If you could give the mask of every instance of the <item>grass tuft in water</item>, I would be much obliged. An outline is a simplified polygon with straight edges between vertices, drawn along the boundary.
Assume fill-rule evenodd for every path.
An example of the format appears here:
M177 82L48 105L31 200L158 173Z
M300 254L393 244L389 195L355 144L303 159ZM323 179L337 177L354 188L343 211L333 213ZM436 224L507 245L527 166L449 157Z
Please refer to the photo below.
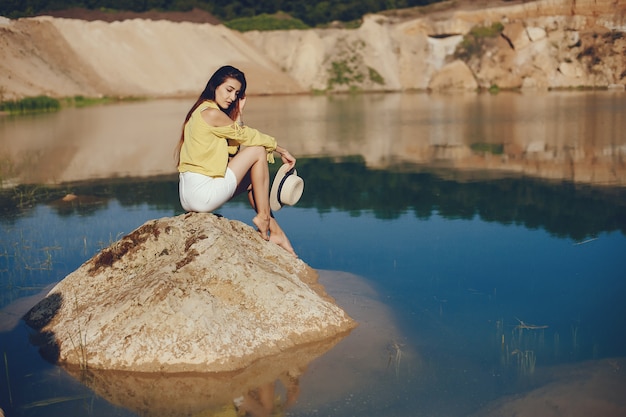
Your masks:
M499 343L500 365L504 368L510 368L513 366L518 375L526 377L532 376L535 372L537 360L537 351L541 352L545 350L545 339L544 330L549 326L529 324L521 320L516 318L518 324L514 326L509 337L505 336L503 320L496 320L496 333Z
M5 351L4 353L5 373L7 381L8 392L9 398L9 403L12 408L13 404L12 397L12 393L9 375L8 365L8 361L7 356Z
M388 368L393 364L395 372L396 377L399 377L400 365L402 358L403 353L401 349L403 345L399 344L397 341L393 341L393 342L390 346L389 353Z
M44 407L52 405L71 401L82 400L90 397L85 396L79 396L69 397L58 397L37 401L23 406L22 409L30 409L40 407Z
M536 360L536 356L534 351L530 350L522 351L516 350L511 353L517 358L517 369L520 375L527 376L533 375L535 371Z
M579 329L577 325L573 325L571 326L572 340L572 352L577 353L579 349L578 334Z

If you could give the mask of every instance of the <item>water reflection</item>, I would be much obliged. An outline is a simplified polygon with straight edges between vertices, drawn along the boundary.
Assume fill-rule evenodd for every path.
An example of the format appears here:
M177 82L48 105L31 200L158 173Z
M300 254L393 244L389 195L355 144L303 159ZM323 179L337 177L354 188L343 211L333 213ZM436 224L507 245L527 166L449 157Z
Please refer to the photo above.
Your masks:
M299 158L299 172L306 180L306 190L299 203L299 207L314 208L321 212L337 209L357 215L372 211L377 218L391 220L411 211L418 219L429 219L435 212L447 219L470 219L477 217L485 221L506 224L522 224L531 229L541 228L556 236L580 241L604 232L619 231L626 234L626 190L619 187L592 187L566 182L549 182L523 177L494 178L490 175L479 176L451 169L435 169L419 166L401 167L396 170L370 170L360 157L335 158ZM0 194L1 222L7 222L17 215L24 215L23 208L38 202L46 202L59 216L94 215L107 208L108 201L115 199L123 206L146 204L164 210L182 211L178 203L177 176L170 175L148 179L126 179L92 182L67 183L62 186L20 186ZM77 197L68 202L61 199L70 191Z
M495 171L502 175L509 173L523 174L536 177L596 184L625 184L624 156L626 152L626 139L619 133L626 125L622 115L626 109L626 96L622 93L588 93L564 92L544 94L454 95L399 94L333 98L327 101L316 102L321 108L308 103L293 102L275 103L264 108L261 120L277 120L271 127L278 130L282 119L296 118L297 126L289 124L282 136L296 141L298 152L310 155L319 155L325 151L333 155L362 155L369 167L386 168L402 163L436 165L468 170Z
M312 360L323 354L334 346L342 337L313 344L256 362L241 372L225 373L162 374L100 371L75 369L68 371L94 392L111 403L125 408L141 416L222 415L248 414L257 417L266 416L284 411L295 403L300 393L300 380Z
M505 177L512 174L587 184L626 185L626 137L620 133L626 130L626 96L622 92L559 92L524 94L519 93L443 95L409 94L377 94L331 97L252 97L247 108L246 120L249 124L274 135L297 156L360 156L369 168L390 168L399 165L441 167L467 171L466 176L483 175L486 170L493 177ZM117 176L150 176L175 172L173 150L184 114L191 103L187 100L163 100L79 109L67 109L55 114L0 118L0 179L5 186L17 183L56 183Z

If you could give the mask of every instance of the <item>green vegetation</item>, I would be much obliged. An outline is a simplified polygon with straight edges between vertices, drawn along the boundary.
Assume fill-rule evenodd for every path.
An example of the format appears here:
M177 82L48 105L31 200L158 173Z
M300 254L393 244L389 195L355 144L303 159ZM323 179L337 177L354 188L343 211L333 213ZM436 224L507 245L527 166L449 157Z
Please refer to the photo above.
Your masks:
M279 12L283 12L311 27L322 26L336 21L343 22L349 22L360 21L363 15L387 10L424 6L441 0L331 0L312 2L308 0L264 0L253 2L242 0L145 0L141 1L113 0L1 0L0 5L0 15L12 18L26 17L41 14L48 11L68 9L73 7L95 10L144 12L153 10L164 11L189 11L195 8L207 11L222 21L225 22L267 14L272 15Z
M353 56L352 59L332 62L329 71L329 75L327 87L327 91L330 91L334 89L338 86L343 86L348 87L348 91L355 92L359 91L359 86L368 80L376 84L383 85L385 84L384 78L374 69L370 67L367 67L367 78L361 70L360 61L362 60L360 56Z
M469 33L465 35L460 44L458 45L454 55L457 59L461 59L467 61L474 57L481 56L485 43L489 40L500 36L504 28L503 23L497 22L489 26L477 26L471 29Z
M500 93L500 88L498 85L494 84L493 84L489 87L488 92L493 95Z
M6 112L12 114L25 114L46 112L50 112L59 110L63 107L85 107L95 105L126 101L137 101L143 99L138 97L122 97L118 98L108 97L86 97L80 95L62 99L61 100L46 96L28 97L17 100L12 100L0 101L0 112Z
M331 62L328 68L328 78L326 92L339 89L343 89L352 92L357 92L361 90L364 84L369 82L380 85L384 85L385 81L381 74L371 67L365 65L361 51L367 46L363 41L346 42L345 40L341 40L336 47L341 49L336 55L341 59Z
M469 34L475 38L491 38L499 36L502 32L504 28L503 24L499 22L495 22L490 26L477 26L471 29Z
M471 143L470 147L474 152L481 153L489 153L495 155L502 155L504 152L504 144L494 144L481 142L479 143Z
M361 19L354 19L354 20L343 22L342 21L340 25L335 24L338 22L331 22L327 24L318 24L317 27L324 28L331 27L337 27L339 26L344 29L358 29L361 25L362 22Z
M78 95L71 98L64 99L64 105L72 107L84 107L104 104L126 102L132 102L141 101L147 99L144 97L131 96L125 97L112 97L108 96L94 97L87 97L80 95Z
M368 67L368 71L369 79L373 82L377 84L384 85L385 83L384 79L380 73L379 73L374 69L370 67Z
M363 81L363 74L360 74L352 64L347 60L333 61L329 70L328 89L331 90L336 86L350 86L355 83L359 83Z
M119 101L110 97L87 97L80 95L64 99L64 105L70 107L84 107L96 105L109 103Z
M28 97L17 100L2 101L0 104L0 111L7 112L13 114L22 114L36 112L43 112L56 111L61 108L61 102L57 99L46 96L39 96L35 97Z
M310 27L299 19L295 19L284 13L279 13L272 15L264 13L259 15L251 17L244 17L231 20L224 24L231 29L243 32L255 30L263 31L276 30L306 29Z
M13 203L17 208L22 209L34 206L43 201L49 201L54 194L50 188L37 185L20 185L12 189L12 193L11 198ZM61 198L60 194L57 198Z

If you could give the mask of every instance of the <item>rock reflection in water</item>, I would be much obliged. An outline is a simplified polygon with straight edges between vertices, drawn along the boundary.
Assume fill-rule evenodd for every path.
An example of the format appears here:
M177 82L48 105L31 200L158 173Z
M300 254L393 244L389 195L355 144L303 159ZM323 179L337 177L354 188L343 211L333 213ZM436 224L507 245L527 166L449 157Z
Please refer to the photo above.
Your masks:
M91 389L98 395L112 403L131 410L141 416L172 416L205 414L212 415L211 411L216 412L236 406L241 408L246 407L251 410L253 401L257 393L272 388L279 382L288 392L286 400L293 402L298 393L299 380L310 362L330 349L345 335L289 351L257 362L241 372L233 373L214 373L166 374L67 369L69 373ZM281 402L278 406L283 407L286 402Z
M336 298L338 303L359 320L360 325L350 333L287 351L273 357L258 361L241 372L217 373L163 374L67 369L68 373L112 404L126 408L139 415L160 417L188 415L217 416L236 415L236 407L252 416L268 415L294 406L295 412L316 409L326 404L340 401L351 393L358 392L373 381L379 384L396 380L401 367L406 367L403 361L415 363L415 354L408 349L402 351L402 358L389 347L402 339L393 321L389 309L377 299L376 292L361 278L352 274L333 271L320 271L320 280Z

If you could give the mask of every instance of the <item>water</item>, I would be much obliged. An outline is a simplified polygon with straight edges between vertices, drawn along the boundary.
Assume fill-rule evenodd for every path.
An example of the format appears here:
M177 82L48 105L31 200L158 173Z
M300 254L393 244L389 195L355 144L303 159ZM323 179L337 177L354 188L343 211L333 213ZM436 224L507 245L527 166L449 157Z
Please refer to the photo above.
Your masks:
M320 271L323 284L361 325L324 355L302 368L281 374L275 393L284 401L297 375L299 391L297 402L284 413L293 416L454 416L528 413L537 400L594 414L610 403L617 416L625 410L620 400L625 387L626 325L626 212L624 115L626 96L608 92L572 92L541 95L506 94L452 97L403 94L328 97L250 98L245 122L271 133L298 158L298 171L307 184L300 204L279 211L278 218L301 258ZM28 185L3 190L0 200L0 319L0 407L10 416L58 415L227 415L233 412L229 401L217 404L209 399L226 385L238 397L237 378L219 381L210 377L150 378L98 375L82 379L44 361L29 341L29 331L18 318L40 295L43 288L58 281L102 248L151 219L183 213L177 200L171 153L188 100L168 100L69 110L54 114L0 119L0 175L5 187L19 179ZM242 199L223 206L219 213L250 224L251 212ZM60 201L70 191L80 196L73 204ZM589 398L590 404L578 404L580 398Z

